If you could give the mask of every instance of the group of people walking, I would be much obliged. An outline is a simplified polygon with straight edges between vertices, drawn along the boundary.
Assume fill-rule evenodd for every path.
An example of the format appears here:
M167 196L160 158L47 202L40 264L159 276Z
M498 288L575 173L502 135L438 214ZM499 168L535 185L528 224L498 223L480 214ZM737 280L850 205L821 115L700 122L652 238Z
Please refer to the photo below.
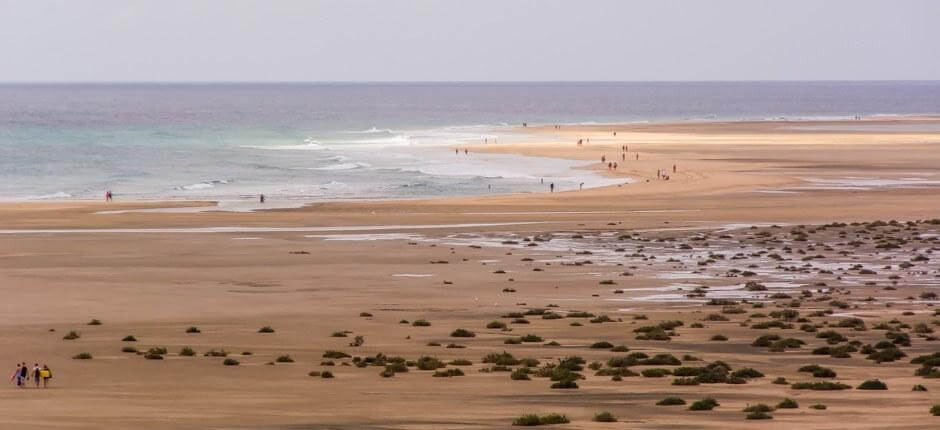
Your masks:
M11 376L11 381L14 381L16 386L20 388L25 388L30 378L32 378L36 388L47 388L50 380L52 377L52 372L48 366L44 364L41 367L37 362L31 369L26 362L18 364L16 369Z

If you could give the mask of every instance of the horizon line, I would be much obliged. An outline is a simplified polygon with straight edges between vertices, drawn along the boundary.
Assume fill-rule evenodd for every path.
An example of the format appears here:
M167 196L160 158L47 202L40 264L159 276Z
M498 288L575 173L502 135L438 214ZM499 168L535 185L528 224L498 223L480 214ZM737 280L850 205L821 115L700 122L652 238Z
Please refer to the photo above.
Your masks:
M230 85L245 84L398 84L578 84L645 83L655 84L664 83L879 83L900 82L923 83L940 82L940 79L796 79L792 80L782 79L744 79L742 80L386 80L312 80L308 81L298 80L225 80L213 81L209 80L165 81L152 80L74 81L62 81L44 80L34 81L22 80L0 81L0 85L109 85L120 84L127 85L131 84L146 85L161 84L226 84Z

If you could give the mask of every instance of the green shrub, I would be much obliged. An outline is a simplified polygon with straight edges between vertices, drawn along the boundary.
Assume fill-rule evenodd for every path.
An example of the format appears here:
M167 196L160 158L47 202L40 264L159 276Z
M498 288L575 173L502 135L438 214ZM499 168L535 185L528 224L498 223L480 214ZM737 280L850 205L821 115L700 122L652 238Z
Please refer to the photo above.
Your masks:
M515 426L533 426L557 424L565 424L571 421L564 415L553 413L548 415L539 416L535 414L527 414L513 420L512 425Z
M133 335L129 335L122 338L122 341L127 342L135 342L138 340Z
M340 351L330 350L326 350L322 356L322 358L335 359L349 358L351 356L348 354Z
M668 375L672 373L668 369L658 368L653 368L649 369L645 369L640 372L645 377L663 377Z
M102 325L102 323L100 320L96 319L92 319L86 324L93 326Z
M139 351L135 348L130 346L126 346L121 349L121 352L128 353L136 353Z
M785 398L784 400L780 402L777 406L778 409L795 409L799 407L798 403L796 401L789 398Z
M504 323L499 321L493 321L489 323L486 326L487 329L504 329L508 326Z
M772 419L773 417L769 414L765 412L760 411L756 411L754 412L750 412L744 417L748 420L757 420Z
M464 372L457 368L452 368L441 371L436 371L431 375L434 377L447 377L464 376Z
M93 358L92 354L85 352L83 352L76 355L72 356L72 359L82 360L86 360L91 359Z
M280 355L282 356L278 356L275 360L275 362L280 363L293 363L294 361L290 355Z
M815 404L810 406L811 409L820 410L826 410L827 408L827 406L823 404Z
M578 387L577 383L572 379L565 379L554 383L549 387L552 389L577 389Z
M595 414L593 421L598 422L617 422L617 418L609 412L606 411Z
M690 405L689 410L694 411L698 411L711 410L720 405L715 399L709 397L704 399L700 400L694 402Z
M510 375L510 379L515 380L530 380L529 374L529 370L526 368L521 368L513 371Z
M194 326L189 326L185 331L185 333L193 334L197 334L202 332L201 331L198 327Z
M481 359L482 363L509 366L517 365L520 362L513 355L505 351L501 353L492 353L488 354Z
M720 334L715 334L717 335L713 335L710 339L712 341L726 341L729 339L725 336Z
M802 390L830 391L835 390L843 390L853 388L850 386L845 384L826 381L824 382L802 382L791 384L791 389Z
M860 384L856 389L863 390L887 390L887 385L883 382L877 379L867 380Z
M239 361L232 358L227 358L223 361L223 365L228 366L236 366L240 364Z
M469 366L473 364L471 361L464 359L456 359L447 364L450 364L448 365L463 366Z
M932 406L930 410L930 413L935 416L940 416L940 404L936 404Z
M268 326L264 326L258 330L258 333L274 333L275 331L272 327Z
M452 337L467 337L465 338L475 337L475 333L465 329L459 328L455 330L449 335Z
M592 349L610 349L614 347L614 345L609 342L603 341L593 343L590 347Z
M179 353L180 356L185 356L189 357L197 355L196 354L196 352L191 348L187 346L181 349Z
M445 367L446 365L435 357L426 356L422 356L415 362L415 366L420 370L434 370Z
M655 405L662 406L686 405L686 401L678 397L667 397L657 402Z
M76 331L69 331L63 338L63 340L73 340L78 339L82 336Z
M923 385L919 384L912 386L912 391L919 392L924 392L928 391L926 387Z
M212 349L203 354L205 355L203 356L214 357L226 357L229 353L223 349L217 351L214 349Z
M321 378L326 379L334 378L334 375L329 371L322 371L320 375Z
M757 403L759 404L750 405L744 408L742 412L773 412L774 408L762 403Z
M731 372L730 376L735 378L752 379L757 378L761 378L765 376L762 372L752 368L744 368Z
M431 326L430 322L423 319L416 319L412 324L412 326L419 327L424 327Z

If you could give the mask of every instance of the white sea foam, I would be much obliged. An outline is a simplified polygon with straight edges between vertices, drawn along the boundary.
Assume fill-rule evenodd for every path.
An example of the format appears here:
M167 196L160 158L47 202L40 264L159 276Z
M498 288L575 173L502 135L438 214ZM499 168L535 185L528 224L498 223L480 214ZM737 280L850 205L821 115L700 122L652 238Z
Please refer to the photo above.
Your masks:
M312 170L322 170L326 171L343 170L348 170L364 168L370 167L371 165L367 163L357 162L351 163L341 163L320 167L309 168Z

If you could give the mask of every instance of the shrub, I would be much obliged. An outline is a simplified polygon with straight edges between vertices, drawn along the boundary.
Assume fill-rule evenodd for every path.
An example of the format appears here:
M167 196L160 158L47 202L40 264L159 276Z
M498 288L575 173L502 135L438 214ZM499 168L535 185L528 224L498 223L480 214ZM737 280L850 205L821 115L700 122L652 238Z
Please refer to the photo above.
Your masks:
M590 348L595 349L610 349L614 347L614 345L609 342L603 341L599 341L601 342L596 342L591 345L590 344Z
M147 354L160 355L164 355L168 353L168 352L167 348L163 347L151 347L147 352Z
M464 359L455 359L449 363L449 365L462 366L467 366L472 365L472 362L468 360Z
M826 382L801 382L792 384L790 388L797 390L809 390L824 391L843 390L853 388L850 386L845 384L834 382L824 381Z
M152 360L163 360L163 356L161 354L157 354L152 352L147 352L144 356L145 359Z
M787 385L790 383L783 377L776 377L772 382L773 384L782 385Z
M229 353L223 349L217 351L214 349L212 349L203 354L205 355L203 356L214 357L226 357Z
M742 368L731 373L730 376L734 378L752 379L757 378L761 378L765 376L762 372L752 368Z
M863 390L887 390L887 385L881 381L877 379L867 380L860 384L856 389Z
M833 370L814 364L800 367L798 371L812 373L813 377L826 378L834 378L838 375Z
M578 387L577 383L572 379L565 379L554 383L549 387L552 389L577 389Z
M122 338L122 341L127 342L136 342L137 340L133 335L129 335Z
M447 377L464 376L464 372L457 368L452 368L442 371L436 371L431 375L434 377Z
M415 363L416 367L421 370L434 370L445 367L446 365L435 357L425 356L421 356Z
M431 326L430 322L423 319L416 319L412 324L412 326L419 327L424 327Z
M459 328L455 330L449 335L452 337L467 337L465 338L475 337L475 333L465 329Z
M677 358L670 354L658 354L653 357L645 359L640 361L639 364L644 365L672 365L676 366L681 365L681 361Z
M709 397L704 399L694 402L690 405L689 410L694 411L698 411L711 410L720 405L715 399Z
M699 385L699 381L695 378L691 377L682 377L673 379L672 385L681 386L690 386Z
M498 321L493 321L489 323L486 326L487 329L504 329L507 327L505 323Z
M191 348L187 346L181 349L179 353L180 356L184 356L188 357L195 356L196 352Z
M264 326L258 330L258 333L274 333L275 331L272 327L268 326Z
M293 363L294 361L290 355L280 355L282 356L278 356L275 360L275 362L280 363Z
M758 404L746 406L743 410L743 412L770 412L775 409L763 403L758 403Z
M678 397L667 397L657 402L656 405L661 406L686 405L686 401Z
M308 376L315 377L319 377L321 376L321 372L317 371L312 371L308 373Z
M512 425L515 426L533 426L557 424L565 424L571 421L564 415L554 413L541 416L534 414L527 414L513 420Z
M598 422L617 422L617 418L609 412L605 411L596 414L593 419L593 421Z
M121 349L121 352L128 353L136 353L139 351L135 348L130 346L126 346Z
M815 404L810 406L811 409L820 410L825 410L827 409L826 405L822 404Z
M522 342L530 343L537 342L541 342L544 340L542 337L532 334L529 334L522 336L518 339Z
M102 323L100 320L96 319L92 319L86 324L93 326L102 325Z
M228 366L236 366L240 364L239 361L232 358L227 358L223 361L223 365Z
M196 334L201 333L201 331L198 327L194 326L189 326L185 331L185 333Z
M712 341L727 341L728 339L727 337L721 334L715 334L717 335L713 335L710 339Z
M923 385L919 384L912 386L912 391L919 392L924 392L928 391L926 387Z
M340 351L330 350L326 350L322 356L322 358L335 359L349 358L351 356L348 354Z
M326 379L334 378L334 375L329 371L322 371L320 375L321 378Z
M63 340L73 340L78 339L82 336L76 331L70 331L70 332L66 334L63 338Z
M515 380L530 380L529 374L529 370L526 368L521 368L513 371L510 375L510 379Z
M748 420L757 420L772 419L773 417L769 414L765 412L760 411L756 411L754 412L750 412L744 417Z
M933 405L930 410L930 413L935 416L940 416L940 404L935 404L937 405Z
M645 369L640 372L645 377L663 377L672 373L668 369L658 368L652 368L650 369Z
M85 352L83 352L76 355L72 356L72 359L83 360L93 359L92 354Z
M789 398L785 398L784 400L780 402L777 406L778 409L794 409L799 407L798 403L796 401Z

